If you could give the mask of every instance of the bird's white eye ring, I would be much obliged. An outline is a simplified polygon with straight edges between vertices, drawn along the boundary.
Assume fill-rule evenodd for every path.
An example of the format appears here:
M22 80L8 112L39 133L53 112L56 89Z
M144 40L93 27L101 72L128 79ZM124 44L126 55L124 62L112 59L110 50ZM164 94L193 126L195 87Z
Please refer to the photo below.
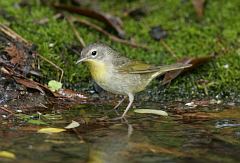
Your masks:
M97 51L93 51L92 50L91 55L95 57L97 55Z

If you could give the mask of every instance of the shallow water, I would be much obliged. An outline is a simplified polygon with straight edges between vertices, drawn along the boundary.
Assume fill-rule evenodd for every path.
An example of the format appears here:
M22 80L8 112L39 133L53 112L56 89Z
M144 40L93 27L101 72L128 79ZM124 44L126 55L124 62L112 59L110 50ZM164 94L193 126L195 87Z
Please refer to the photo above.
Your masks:
M14 162L41 162L45 161L54 162L108 162L112 163L125 162L221 162L240 162L240 108L209 109L206 114L206 108L199 108L199 110L205 110L205 112L190 114L177 114L173 112L169 112L169 117L164 117L155 115L141 114L130 112L126 122L116 121L110 121L108 117L115 117L116 115L109 106L83 106L72 108L63 112L59 113L55 110L54 115L51 111L50 121L47 126L38 126L21 123L14 127L3 126L0 130L0 150L9 151L16 155L16 160L11 160ZM81 123L80 127L56 134L42 134L36 133L38 129L44 127L63 127L70 123L72 119ZM159 104L150 104L143 108L159 109ZM1 162L10 160L0 158Z

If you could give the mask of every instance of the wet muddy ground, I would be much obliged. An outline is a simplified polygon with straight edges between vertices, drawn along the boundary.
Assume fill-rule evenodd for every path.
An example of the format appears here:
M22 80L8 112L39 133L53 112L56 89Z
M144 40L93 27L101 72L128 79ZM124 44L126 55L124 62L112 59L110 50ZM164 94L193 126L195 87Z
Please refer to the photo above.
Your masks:
M181 103L176 103L168 106L156 103L146 103L143 105L137 105L136 108L153 109L161 109L167 111L169 116L165 117L154 115L133 113L133 108L128 115L127 121L113 121L109 119L116 117L116 113L112 110L112 106L90 105L81 105L65 110L60 111L57 107L51 108L43 113L33 114L29 118L22 113L15 114L15 118L7 119L11 122L1 121L0 136L0 143L1 151L7 151L15 154L16 158L12 160L4 158L0 158L1 162L15 161L20 162L41 162L45 161L52 162L127 162L220 162L240 162L240 108L230 104L222 106L217 104L205 106L198 103L197 107L192 108ZM79 122L81 126L60 133L50 134L36 133L40 128L49 127L55 127L62 128L69 124L73 120ZM33 124L34 120L39 120L43 124ZM121 107L121 111L125 108Z

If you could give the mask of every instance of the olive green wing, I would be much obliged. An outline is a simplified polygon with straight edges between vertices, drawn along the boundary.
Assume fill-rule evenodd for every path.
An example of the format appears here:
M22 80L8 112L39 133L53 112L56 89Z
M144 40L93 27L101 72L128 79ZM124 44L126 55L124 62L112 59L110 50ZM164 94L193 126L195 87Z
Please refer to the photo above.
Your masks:
M186 68L191 66L191 64L188 64L178 63L170 65L156 66L151 65L147 64L137 61L134 61L127 63L117 68L118 72L134 74L152 73L156 72L163 73L169 71L181 69Z

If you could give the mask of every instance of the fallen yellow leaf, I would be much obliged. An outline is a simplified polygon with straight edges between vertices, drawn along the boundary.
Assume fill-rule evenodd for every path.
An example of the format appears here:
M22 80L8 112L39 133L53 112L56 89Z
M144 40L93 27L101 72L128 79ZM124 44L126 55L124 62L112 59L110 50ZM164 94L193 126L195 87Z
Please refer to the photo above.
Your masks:
M14 159L16 158L15 154L7 151L0 151L0 158Z
M42 128L38 130L38 133L42 133L49 134L62 132L67 130L60 128Z

